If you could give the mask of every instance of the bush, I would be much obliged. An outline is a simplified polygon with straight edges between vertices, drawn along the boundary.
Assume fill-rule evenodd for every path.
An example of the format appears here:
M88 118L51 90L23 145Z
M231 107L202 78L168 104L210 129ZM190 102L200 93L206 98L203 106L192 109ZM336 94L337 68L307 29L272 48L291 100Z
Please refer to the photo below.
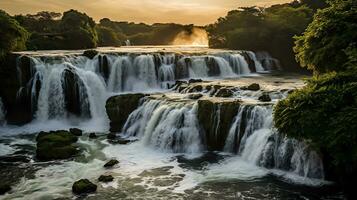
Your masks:
M351 172L351 169L357 170L357 80L357 71L347 71L338 73L331 73L308 80L308 84L303 89L295 91L286 99L279 102L275 108L274 115L275 125L280 132L299 139L304 139L311 142L312 145L326 153L331 159L328 163L332 164L334 168L347 173Z

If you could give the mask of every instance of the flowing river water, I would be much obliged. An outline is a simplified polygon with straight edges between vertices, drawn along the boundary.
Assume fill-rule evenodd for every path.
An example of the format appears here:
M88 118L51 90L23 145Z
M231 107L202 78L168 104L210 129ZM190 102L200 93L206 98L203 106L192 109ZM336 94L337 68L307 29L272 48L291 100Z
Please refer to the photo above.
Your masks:
M19 78L18 98L26 98L30 108L31 122L20 126L6 123L7 108L0 98L0 174L3 181L12 183L12 191L0 197L0 199L71 199L75 198L71 191L72 183L85 177L98 185L98 192L81 198L88 199L344 199L343 195L333 184L325 179L323 163L319 154L302 141L288 138L276 131L273 124L273 107L278 100L286 97L289 92L304 85L301 75L289 75L276 71L280 69L278 61L265 54L257 54L245 51L231 51L186 47L129 47L131 48L100 49L100 54L91 59L83 56L77 51L18 52L18 65L21 66L21 56L27 56L31 61L30 79L25 81ZM36 143L35 138L38 131L67 130L74 127L81 129L86 133L77 141L82 153L74 159L58 161L40 162L35 157ZM111 128L105 107L107 99L112 96L129 93L144 93L150 95L141 99L139 106L129 115L123 127L117 134L133 142L125 145L111 143L105 138ZM214 102L213 110L204 114L210 119L208 131L203 128L202 117L199 113L200 101L205 101ZM240 104L228 120L224 102L240 100ZM202 79L183 88L176 87L176 80ZM98 183L97 178L103 174L112 175L115 180L110 183ZM216 85L220 88L228 88L233 93L228 97L217 96ZM102 168L106 161L115 158L121 163L111 169ZM253 83L258 83L261 87L256 91L240 89ZM263 94L269 94L271 101L263 103L257 99ZM96 139L89 139L88 134L94 132L100 137ZM23 77L24 69L18 67L17 71L18 77ZM201 94L200 100L189 97L193 94ZM227 131L223 133L223 126L230 120ZM211 143L220 147L211 149ZM68 84L71 76L74 84ZM74 86L75 98L71 97Z

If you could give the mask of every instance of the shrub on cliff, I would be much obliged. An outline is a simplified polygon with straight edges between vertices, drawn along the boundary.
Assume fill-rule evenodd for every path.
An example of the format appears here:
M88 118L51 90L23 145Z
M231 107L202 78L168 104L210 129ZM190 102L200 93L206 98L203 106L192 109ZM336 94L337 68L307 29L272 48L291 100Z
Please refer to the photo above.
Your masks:
M9 52L11 51L22 50L26 49L26 42L28 38L28 32L14 19L5 12L1 10L0 11L0 59Z
M312 142L317 147L323 150L331 156L333 165L340 167L357 167L357 122L357 93L357 72L343 72L341 73L331 73L309 80L307 86L300 90L295 91L284 100L279 102L276 106L274 114L275 126L283 133L301 139L305 139Z

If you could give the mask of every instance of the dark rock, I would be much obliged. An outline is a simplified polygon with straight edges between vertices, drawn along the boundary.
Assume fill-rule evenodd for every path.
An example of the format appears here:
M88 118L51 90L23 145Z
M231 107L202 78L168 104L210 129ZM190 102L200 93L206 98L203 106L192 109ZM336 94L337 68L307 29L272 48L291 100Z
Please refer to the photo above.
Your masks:
M208 68L208 75L211 76L219 76L221 72L219 66L214 57L210 56L208 57L206 57L205 62L206 60L206 64Z
M8 192L11 191L11 186L6 184L0 184L0 195L3 195Z
M222 98L232 97L233 95L233 91L229 89L225 88L223 88L219 90L218 91L215 95L217 97L224 97Z
M107 139L112 140L116 139L116 137L117 137L115 133L110 133L107 135Z
M248 66L251 72L254 72L252 73L256 72L255 62L251 57L248 52L242 52L241 54L244 58L248 64Z
M259 101L266 102L270 102L271 100L270 95L266 93L262 94L258 99Z
M96 139L97 137L98 136L94 133L90 133L88 137L91 139Z
M0 159L1 162L7 162L12 163L17 162L22 163L26 163L30 162L31 159L25 156L19 155L10 155L8 156L1 156Z
M119 161L114 159L113 159L109 161L104 165L105 168L109 168L114 166L119 163Z
M52 160L63 159L67 159L72 157L78 153L77 147L73 146L73 145L76 141L77 143L78 138L67 131L53 131L49 132L40 132L37 137L36 139L37 143L36 155L37 159L45 161Z
M108 99L106 103L106 108L107 114L110 120L110 131L112 132L116 132L121 131L126 121L129 116L139 105L141 99L147 95L143 94L122 94L124 95L114 96Z
M188 97L190 99L195 100L199 99L204 95L197 93L199 94L189 94Z
M192 63L190 58L185 58L183 59L182 59L178 61L176 66L175 69L175 76L177 79L181 79L188 78L189 76L189 70L187 70L191 67Z
M260 90L260 85L256 83L254 83L250 85L246 88L247 90L256 91Z
M93 59L99 52L95 50L91 49L92 50L87 50L83 52L83 56L84 56L90 59Z
M97 185L94 184L87 179L82 179L80 180L75 182L72 187L72 191L73 193L78 195L83 194L92 193L96 192L97 188Z
M131 140L123 138L117 138L115 139L110 141L110 143L115 144L125 145L130 143L138 141L139 140Z
M98 179L98 181L107 183L108 182L112 182L114 179L114 177L110 175L101 175Z
M200 85L196 85L192 87L188 90L188 93L199 92L201 92L203 89L204 88Z
M82 130L81 130L77 128L73 128L69 129L69 132L74 135L77 136L82 136L83 133Z
M83 82L78 75L75 70L69 67L69 68L65 69L63 73L63 78L62 85L64 94L65 104L66 110L71 114L81 117L90 118L90 107L86 90L87 90Z
M198 100L198 119L203 131L204 131L208 150L216 151L221 151L224 147L227 136L228 136L229 130L240 105L240 101L234 100L231 101L217 102L209 100Z
M108 59L106 55L101 55L98 57L99 65L99 72L101 73L105 80L108 80L110 71L109 63Z
M192 83L198 83L203 82L202 79L190 79L189 81L190 85Z

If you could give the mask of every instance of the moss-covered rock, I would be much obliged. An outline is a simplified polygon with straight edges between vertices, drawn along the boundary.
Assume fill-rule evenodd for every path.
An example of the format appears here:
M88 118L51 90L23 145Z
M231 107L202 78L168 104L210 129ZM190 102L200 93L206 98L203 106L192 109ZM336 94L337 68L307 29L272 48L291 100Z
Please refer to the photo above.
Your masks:
M67 159L72 157L78 153L78 152L77 148L73 145L76 141L77 143L78 138L67 131L53 131L49 132L40 132L37 137L36 139L37 143L36 156L37 159L45 161L52 160L63 159Z
M112 182L114 179L114 177L110 175L101 175L98 179L98 181L106 183L108 182Z
M223 89L219 89L217 93L214 95L217 97L221 97L225 98L232 97L233 95L233 91L227 88L221 88Z
M143 94L122 94L124 95L114 96L108 99L106 103L106 108L107 114L110 120L110 131L112 132L116 132L121 131L121 130L130 114L138 107L141 99L147 95Z
M92 193L96 192L97 188L97 185L94 184L87 179L82 179L80 180L75 182L72 187L72 192L75 194L79 195L83 194Z
M113 159L109 161L104 165L105 168L109 168L114 166L118 164L120 162L117 160Z
M99 52L97 50L91 49L92 50L87 50L83 52L83 56L88 57L86 58L93 59Z
M252 83L254 84L251 84L246 88L247 90L256 91L260 90L260 85L256 83Z
M258 99L259 101L266 102L270 102L271 100L271 98L269 94L267 93L265 93L261 95Z
M227 101L217 102L209 100L198 100L198 119L201 126L205 133L206 138L206 142L209 150L222 150L225 144L226 139L229 132L229 130L240 105L240 101L235 100L231 101Z
M74 135L77 136L82 136L83 132L83 131L77 128L72 128L68 130L70 131L69 132Z
M88 137L91 139L96 139L97 137L96 133L90 133Z

